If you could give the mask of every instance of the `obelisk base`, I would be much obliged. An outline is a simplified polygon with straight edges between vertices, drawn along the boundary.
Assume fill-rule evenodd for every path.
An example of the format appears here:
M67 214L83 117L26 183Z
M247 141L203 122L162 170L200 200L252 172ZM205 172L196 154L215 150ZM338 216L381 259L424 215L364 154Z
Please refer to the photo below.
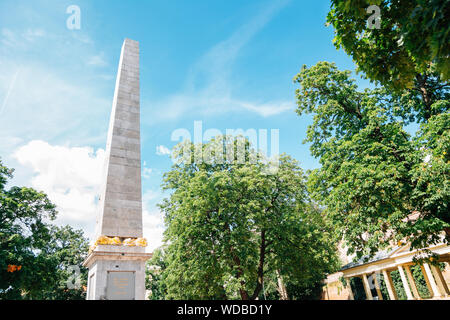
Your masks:
M130 247L107 245L98 245L88 256L82 265L89 268L87 300L145 300L145 262L151 257L152 253L145 253L144 247Z

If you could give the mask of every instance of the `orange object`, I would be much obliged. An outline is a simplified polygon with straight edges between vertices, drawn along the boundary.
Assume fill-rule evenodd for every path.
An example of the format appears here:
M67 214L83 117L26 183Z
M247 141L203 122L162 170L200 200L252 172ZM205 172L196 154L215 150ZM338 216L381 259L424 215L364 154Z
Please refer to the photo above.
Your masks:
M137 246L146 247L147 245L147 240L144 238L137 238L135 242Z
M12 265L8 265L7 270L7 272L12 272L10 273L21 270L21 267L23 266Z
M123 245L128 246L136 246L136 239L130 238L128 238L123 241Z

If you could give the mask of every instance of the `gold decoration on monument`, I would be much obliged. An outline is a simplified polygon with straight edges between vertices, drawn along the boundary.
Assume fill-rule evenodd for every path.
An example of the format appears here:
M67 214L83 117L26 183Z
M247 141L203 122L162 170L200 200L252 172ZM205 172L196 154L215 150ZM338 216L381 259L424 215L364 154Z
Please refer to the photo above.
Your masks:
M122 241L121 242L121 238L117 237L113 237L103 236L103 235L98 237L93 246L90 247L89 252L89 253L93 251L98 245L112 245L121 246L119 245L128 246L135 246L146 247L148 244L146 239L144 238L127 238Z

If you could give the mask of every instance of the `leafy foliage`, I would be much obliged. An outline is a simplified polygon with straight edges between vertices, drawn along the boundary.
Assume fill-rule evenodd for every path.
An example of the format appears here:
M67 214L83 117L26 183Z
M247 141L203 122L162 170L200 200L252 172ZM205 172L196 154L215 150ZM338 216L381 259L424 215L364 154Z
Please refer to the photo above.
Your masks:
M331 9L327 17L327 22L334 26L335 32L334 44L338 48L342 48L352 57L359 67L369 78L393 89L412 88L417 74L424 74L431 69L444 80L450 80L450 36L448 20L450 13L450 2L446 0L399 0L395 1L387 0L332 0ZM365 10L371 5L377 5L380 9L380 29L368 28L367 20L371 14Z
M81 266L82 279L81 286L77 289L68 290L67 282L73 274L66 268L71 265L80 265L88 250L88 243L82 232L78 230L73 230L70 226L60 227L55 226L49 223L55 219L57 213L54 206L45 194L26 187L12 187L6 191L6 183L12 176L13 170L4 167L0 160L0 299L83 299L85 295L82 285L86 285L87 270ZM8 265L21 266L19 271L8 272Z
M165 259L164 248L162 247L154 250L152 257L147 263L146 274L146 289L150 291L149 300L165 300L167 290L164 281L163 277L166 273L165 272L167 265Z
M175 152L179 159L186 159L186 150L197 151L217 150L211 153L215 161L199 162L191 161L177 162L165 176L163 187L174 192L160 206L164 213L167 227L165 238L168 247L164 251L164 268L160 269L166 292L167 299L255 299L264 296L263 287L271 288L270 279L277 279L274 275L277 271L288 288L321 287L322 279L337 266L335 250L331 242L330 232L324 222L322 213L309 202L305 184L305 176L294 160L284 154L280 157L278 170L272 174L267 174L267 163L250 161L254 155L247 140L244 162L235 157L225 159L216 151L222 149L224 138L219 136L207 144L197 145L187 142L176 147ZM290 298L305 297L291 289Z
M427 76L428 101L412 89L397 93L384 87L359 91L354 80L350 78L350 71L339 71L333 63L320 62L311 68L304 66L294 80L302 86L297 91L298 115L314 113L314 123L308 127L306 142L311 143L311 154L319 159L322 167L313 171L309 177L308 186L312 196L326 206L326 211L337 231L345 240L350 253L356 252L358 258L364 255L371 256L380 249L402 240L412 241L412 248L419 249L440 241L441 232L450 226L449 201L450 149L449 86L439 82L439 78ZM411 135L405 127L412 121L422 124L416 135ZM413 212L419 215L417 219L408 219ZM448 232L445 241L449 240Z

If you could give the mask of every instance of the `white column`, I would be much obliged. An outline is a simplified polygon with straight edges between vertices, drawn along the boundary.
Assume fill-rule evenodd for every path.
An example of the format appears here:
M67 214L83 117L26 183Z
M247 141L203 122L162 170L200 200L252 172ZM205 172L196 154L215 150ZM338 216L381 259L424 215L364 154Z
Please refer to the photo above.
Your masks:
M403 266L405 267L406 274L409 281L414 298L418 299L422 299L421 298L414 280L414 278L411 271L409 266L407 265Z
M422 271L424 271L424 275L426 279L428 279L427 283L429 283L431 290L430 295L431 293L433 297L441 297L441 294L438 288L429 265L426 263L424 263L423 266Z
M350 300L354 300L354 296L352 290L350 280L349 278L346 278L346 282L349 293L349 298Z
M397 300L397 296L395 290L392 280L391 276L390 275L386 270L382 270L383 275L385 280L386 285L390 299L391 300Z
M434 293L433 294L433 289L432 287L426 271L423 265L420 265L421 270L425 280L428 290L430 294L430 297L433 297Z
M372 296L370 287L367 276L366 274L363 274L363 283L366 295L367 300L373 300L373 296Z
M402 282L408 300L414 300L414 298L412 294L407 280L403 269L401 265L399 265L398 268Z
M380 283L378 278L379 274L380 273L375 273L374 275L373 273L374 281L374 282L378 298L378 300L383 300L382 294L380 288Z
M440 269L438 266L431 265L431 269L433 274L438 288L441 293L441 294L446 296L450 294L447 285Z

